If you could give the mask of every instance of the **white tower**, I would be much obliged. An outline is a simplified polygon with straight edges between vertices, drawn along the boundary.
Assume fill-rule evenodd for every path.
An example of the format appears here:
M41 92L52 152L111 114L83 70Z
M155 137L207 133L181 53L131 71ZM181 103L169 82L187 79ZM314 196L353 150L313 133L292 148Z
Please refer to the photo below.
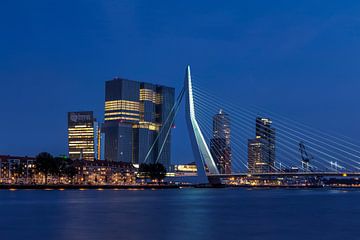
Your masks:
M187 66L185 78L185 87L186 95L185 110L185 116L188 128L189 135L196 164L197 168L198 178L199 183L209 183L205 167L206 164L209 174L220 174L213 159L200 128L196 119L196 115L195 111L193 94L191 77L190 66Z

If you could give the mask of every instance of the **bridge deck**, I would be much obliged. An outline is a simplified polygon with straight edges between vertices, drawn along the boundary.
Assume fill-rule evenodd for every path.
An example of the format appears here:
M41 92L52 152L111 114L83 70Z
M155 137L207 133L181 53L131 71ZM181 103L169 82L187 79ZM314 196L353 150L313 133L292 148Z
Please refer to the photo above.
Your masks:
M221 178L240 177L297 177L306 176L311 177L309 176L316 177L327 177L325 176L332 177L360 177L360 172L273 172L271 173L251 173L253 174L245 173L224 174L210 175L207 176L211 178L213 178L211 177L217 178Z

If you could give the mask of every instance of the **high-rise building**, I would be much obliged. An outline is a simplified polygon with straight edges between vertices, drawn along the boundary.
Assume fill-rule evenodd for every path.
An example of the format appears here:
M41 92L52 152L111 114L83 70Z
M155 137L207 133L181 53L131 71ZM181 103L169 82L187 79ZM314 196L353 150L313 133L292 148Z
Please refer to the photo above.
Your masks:
M274 171L275 167L275 161L276 157L275 150L275 130L272 126L272 122L271 119L267 118L258 117L256 120L256 138L260 138L264 140L265 142L265 149L266 153L265 157L266 161L269 165L270 171Z
M230 124L229 115L220 110L218 114L213 117L213 136L210 142L210 151L212 155L220 174L231 174L231 155L232 157L231 150L230 139L231 135L230 130Z
M259 173L270 172L269 168L269 164L265 161L265 154L266 156L265 148L265 144L264 140L260 138L255 138L257 139L249 139L248 142L248 171L251 173Z
M256 120L256 138L248 140L248 170L252 173L271 172L275 171L275 129L271 126L272 122L271 119L267 118L257 117Z
M97 140L98 124L95 119L92 111L84 111L80 112L68 112L68 152L69 158L74 159L94 160L98 156L94 153L98 153L97 148Z
M95 154L95 159L100 160L104 160L105 158L104 154L105 144L105 134L103 130L103 124L95 121L94 124L94 140L95 148L94 150Z
M116 161L129 162L135 164L142 164L145 160L149 163L160 162L169 168L171 159L171 151L170 147L171 139L171 131L173 115L173 108L175 100L175 89L168 87L124 79L117 78L106 82L105 99L105 122L104 126L105 136L105 159L112 161Z

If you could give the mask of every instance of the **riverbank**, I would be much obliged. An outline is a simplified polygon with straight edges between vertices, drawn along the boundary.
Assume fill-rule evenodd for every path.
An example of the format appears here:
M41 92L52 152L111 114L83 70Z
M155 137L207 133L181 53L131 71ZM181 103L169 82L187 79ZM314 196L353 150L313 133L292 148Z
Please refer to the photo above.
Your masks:
M7 190L103 190L107 189L114 190L141 190L172 189L195 188L234 188L257 189L318 189L322 188L335 189L345 188L350 189L360 189L360 186L332 185L267 185L208 185L202 185L180 184L161 184L133 185L73 185L66 184L44 185L37 185L15 184L1 184L0 189Z
M71 189L80 190L93 189L97 190L108 189L117 189L122 190L120 189L129 190L152 189L177 189L185 187L194 187L190 185L164 185L155 185L150 184L146 185L72 185L68 184L64 185L62 184L48 185L37 185L15 184L7 184L5 185L0 185L0 189L9 190L23 189L34 190L62 190Z

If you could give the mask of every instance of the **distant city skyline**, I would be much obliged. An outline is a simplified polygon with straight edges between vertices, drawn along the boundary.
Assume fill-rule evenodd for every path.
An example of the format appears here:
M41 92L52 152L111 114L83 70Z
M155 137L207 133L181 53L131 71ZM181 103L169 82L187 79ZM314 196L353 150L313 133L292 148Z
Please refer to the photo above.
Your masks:
M143 0L15 0L0 0L0 79L1 83L0 104L0 204L3 216L0 220L0 235L3 239L22 240L27 238L41 240L86 239L190 239L265 239L270 240L357 239L360 191L360 93L360 1L305 0L301 1L235 0L218 1L206 0L157 1Z
M254 104L290 117L319 129L323 129L356 139L360 132L358 125L360 119L357 104L360 100L357 92L360 87L358 62L360 57L359 35L360 23L357 19L360 6L358 2L330 2L326 1L284 2L276 5L268 1L230 2L220 4L213 2L204 3L189 1L158 4L146 1L101 1L90 4L84 2L67 0L55 3L40 0L35 2L25 1L4 1L0 3L0 16L3 33L0 43L0 76L3 91L0 96L1 124L4 128L0 142L1 154L34 155L41 151L47 151L56 155L67 154L67 112L91 109L101 122L103 114L104 82L116 76L173 86L178 94L182 86L184 65L191 64L194 72L194 84L234 99L240 105ZM182 112L180 112L176 121L177 128L173 131L174 148L173 155L174 162L185 163L193 161Z

